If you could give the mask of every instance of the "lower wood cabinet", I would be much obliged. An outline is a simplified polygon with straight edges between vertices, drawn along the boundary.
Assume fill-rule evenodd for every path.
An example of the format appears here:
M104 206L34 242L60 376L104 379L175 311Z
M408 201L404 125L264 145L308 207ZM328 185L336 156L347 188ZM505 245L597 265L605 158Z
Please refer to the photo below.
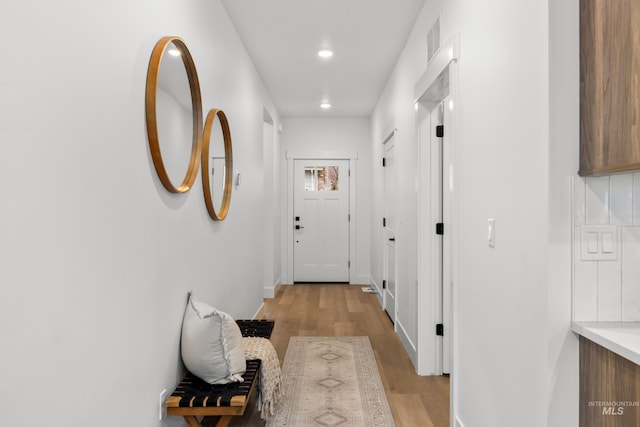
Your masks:
M640 427L640 366L581 336L580 345L580 427Z

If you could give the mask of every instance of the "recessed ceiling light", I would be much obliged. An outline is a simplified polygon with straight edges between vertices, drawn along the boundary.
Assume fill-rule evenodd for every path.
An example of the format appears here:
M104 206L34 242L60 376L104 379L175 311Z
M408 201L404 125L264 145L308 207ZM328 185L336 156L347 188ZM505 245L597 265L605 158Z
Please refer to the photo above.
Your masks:
M320 107L324 109L328 109L331 108L331 104L327 102L323 102L325 103L320 104Z
M329 49L320 49L322 50L318 51L318 56L320 56L322 58L330 58L332 55L333 57L333 51L332 51Z

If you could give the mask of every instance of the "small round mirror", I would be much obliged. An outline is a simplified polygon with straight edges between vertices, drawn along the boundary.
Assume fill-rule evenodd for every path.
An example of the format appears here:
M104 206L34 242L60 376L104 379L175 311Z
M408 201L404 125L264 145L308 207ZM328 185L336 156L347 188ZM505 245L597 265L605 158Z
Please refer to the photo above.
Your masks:
M146 91L146 114L147 130L153 163L160 180L168 191L176 193L183 193L189 190L195 181L199 166L202 143L202 109L199 82L194 62L184 41L177 37L164 37L158 41L153 50L148 68Z
M225 218L229 210L232 187L233 168L231 135L227 117L222 109L214 109L209 111L205 121L204 130L203 146L201 155L203 191L208 212L212 219L219 221Z

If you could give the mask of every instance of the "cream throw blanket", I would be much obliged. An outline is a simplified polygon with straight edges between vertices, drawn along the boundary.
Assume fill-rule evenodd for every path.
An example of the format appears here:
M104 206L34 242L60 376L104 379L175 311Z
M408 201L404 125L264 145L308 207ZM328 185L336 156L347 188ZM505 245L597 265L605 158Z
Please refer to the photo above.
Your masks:
M272 344L268 339L255 337L244 337L243 342L245 357L249 360L260 359L261 363L258 387L258 407L261 412L261 418L266 420L270 416L275 414L276 405L283 394L280 363L276 352Z

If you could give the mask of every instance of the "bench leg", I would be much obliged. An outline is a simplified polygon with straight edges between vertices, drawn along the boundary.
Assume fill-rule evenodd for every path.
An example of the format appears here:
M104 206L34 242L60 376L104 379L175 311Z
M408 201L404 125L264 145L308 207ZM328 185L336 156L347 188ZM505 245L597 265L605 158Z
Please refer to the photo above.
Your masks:
M227 427L230 423L232 419L232 416L221 416L216 425L216 427Z
M195 416L185 416L187 415L183 416L183 417L187 423L188 426L191 427L202 427L200 423Z

